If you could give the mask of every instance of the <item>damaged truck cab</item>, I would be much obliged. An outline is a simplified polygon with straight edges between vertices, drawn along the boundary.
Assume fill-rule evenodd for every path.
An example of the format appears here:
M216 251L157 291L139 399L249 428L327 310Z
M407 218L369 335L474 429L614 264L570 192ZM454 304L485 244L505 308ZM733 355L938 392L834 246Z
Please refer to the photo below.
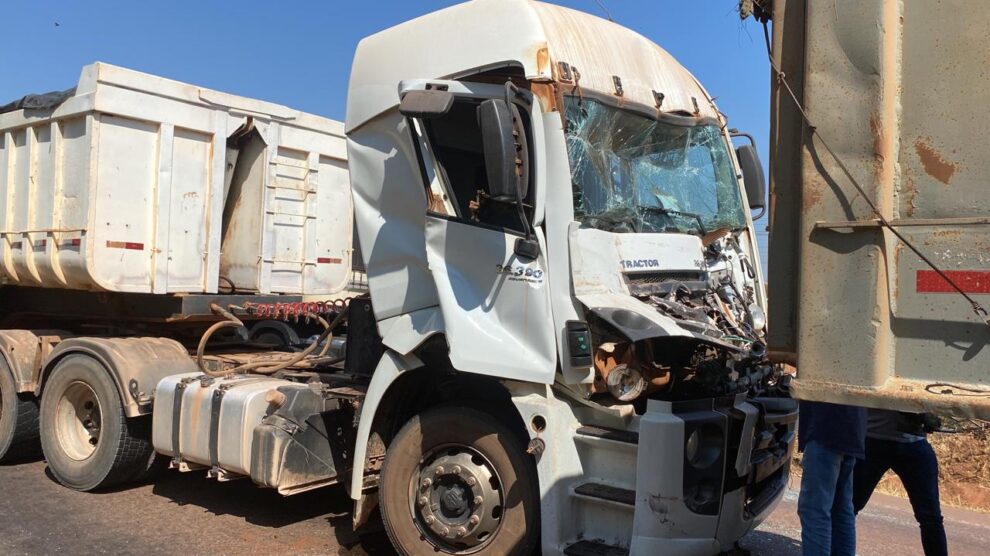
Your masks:
M727 549L771 512L787 483L797 410L781 393L787 381L765 358L766 301L750 209L764 206L763 175L752 145L734 149L725 118L699 83L666 52L643 37L614 23L557 6L524 0L475 0L410 21L362 40L357 49L349 87L346 129L356 225L382 351L360 410L354 458L371 470L384 459L380 484L369 484L368 474L353 473L350 486L361 520L376 488L388 531L394 542L454 553L522 548L540 537L544 554L622 553L703 554ZM409 397L445 400L399 429ZM501 449L486 452L490 434L501 438Z

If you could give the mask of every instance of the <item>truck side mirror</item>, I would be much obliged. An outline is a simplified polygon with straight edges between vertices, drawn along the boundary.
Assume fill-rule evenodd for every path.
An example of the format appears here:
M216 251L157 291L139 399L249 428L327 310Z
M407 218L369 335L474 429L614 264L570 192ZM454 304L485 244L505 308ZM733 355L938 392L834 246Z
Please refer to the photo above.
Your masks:
M521 205L528 192L529 171L528 166L528 147L518 108L502 99L492 99L482 102L477 109L477 119L481 130L488 184L488 194L495 200L506 202L515 202Z
M762 166L756 148L752 145L742 145L736 149L737 158L742 172L750 209L765 209L766 205L766 182Z
M400 102L399 110L402 115L408 117L424 119L436 118L448 114L454 102L454 95L450 91L439 89L428 89L426 90L411 90L405 93Z

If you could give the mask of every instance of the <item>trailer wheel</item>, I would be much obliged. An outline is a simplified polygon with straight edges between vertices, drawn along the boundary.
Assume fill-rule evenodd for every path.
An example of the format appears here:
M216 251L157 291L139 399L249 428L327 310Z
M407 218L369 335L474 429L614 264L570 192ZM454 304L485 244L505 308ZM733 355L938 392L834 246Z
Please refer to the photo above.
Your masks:
M41 444L51 472L60 483L75 490L88 491L111 486L140 477L152 466L155 454L150 441L150 418L144 417L127 420L115 383L107 371L100 363L88 356L75 354L68 356L57 364L43 389L41 403Z
M539 497L535 466L519 440L509 429L492 417L474 409L444 406L428 410L409 421L400 431L388 448L384 463L380 490L382 515L386 530L397 551L408 556L448 554L531 554L539 537Z
M0 356L0 462L5 463L37 457L41 454L38 423L39 415L37 401L31 396L18 394L12 373L4 359Z

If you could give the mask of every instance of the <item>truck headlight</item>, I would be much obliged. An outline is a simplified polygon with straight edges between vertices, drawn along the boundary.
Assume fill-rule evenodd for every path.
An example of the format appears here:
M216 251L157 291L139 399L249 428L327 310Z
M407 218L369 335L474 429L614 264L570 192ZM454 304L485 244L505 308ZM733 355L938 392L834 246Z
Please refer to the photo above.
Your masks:
M646 389L647 383L641 372L637 369L624 364L619 364L610 370L606 378L606 383L608 390L613 397L620 401L627 402L633 401L641 395Z
M707 423L692 431L686 440L685 449L685 456L688 462L697 469L705 469L720 459L724 444L724 435L722 429L715 424Z
M759 332L765 329L767 322L767 318L763 309L758 305L754 303L749 306L748 309L752 319L751 325L754 330Z

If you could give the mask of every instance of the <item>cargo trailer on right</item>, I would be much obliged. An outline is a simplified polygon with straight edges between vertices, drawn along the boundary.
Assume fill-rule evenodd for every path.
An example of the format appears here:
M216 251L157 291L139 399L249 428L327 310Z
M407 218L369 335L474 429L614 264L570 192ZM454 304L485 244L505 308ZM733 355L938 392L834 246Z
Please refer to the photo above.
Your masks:
M990 417L990 329L980 308L990 305L990 159L985 154L990 131L990 78L985 67L990 55L990 6L979 0L956 0L938 3L886 0L819 2L776 0L756 3L757 17L770 18L768 44L772 51L771 147L770 312L769 347L778 359L797 364L799 379L792 384L796 398Z

